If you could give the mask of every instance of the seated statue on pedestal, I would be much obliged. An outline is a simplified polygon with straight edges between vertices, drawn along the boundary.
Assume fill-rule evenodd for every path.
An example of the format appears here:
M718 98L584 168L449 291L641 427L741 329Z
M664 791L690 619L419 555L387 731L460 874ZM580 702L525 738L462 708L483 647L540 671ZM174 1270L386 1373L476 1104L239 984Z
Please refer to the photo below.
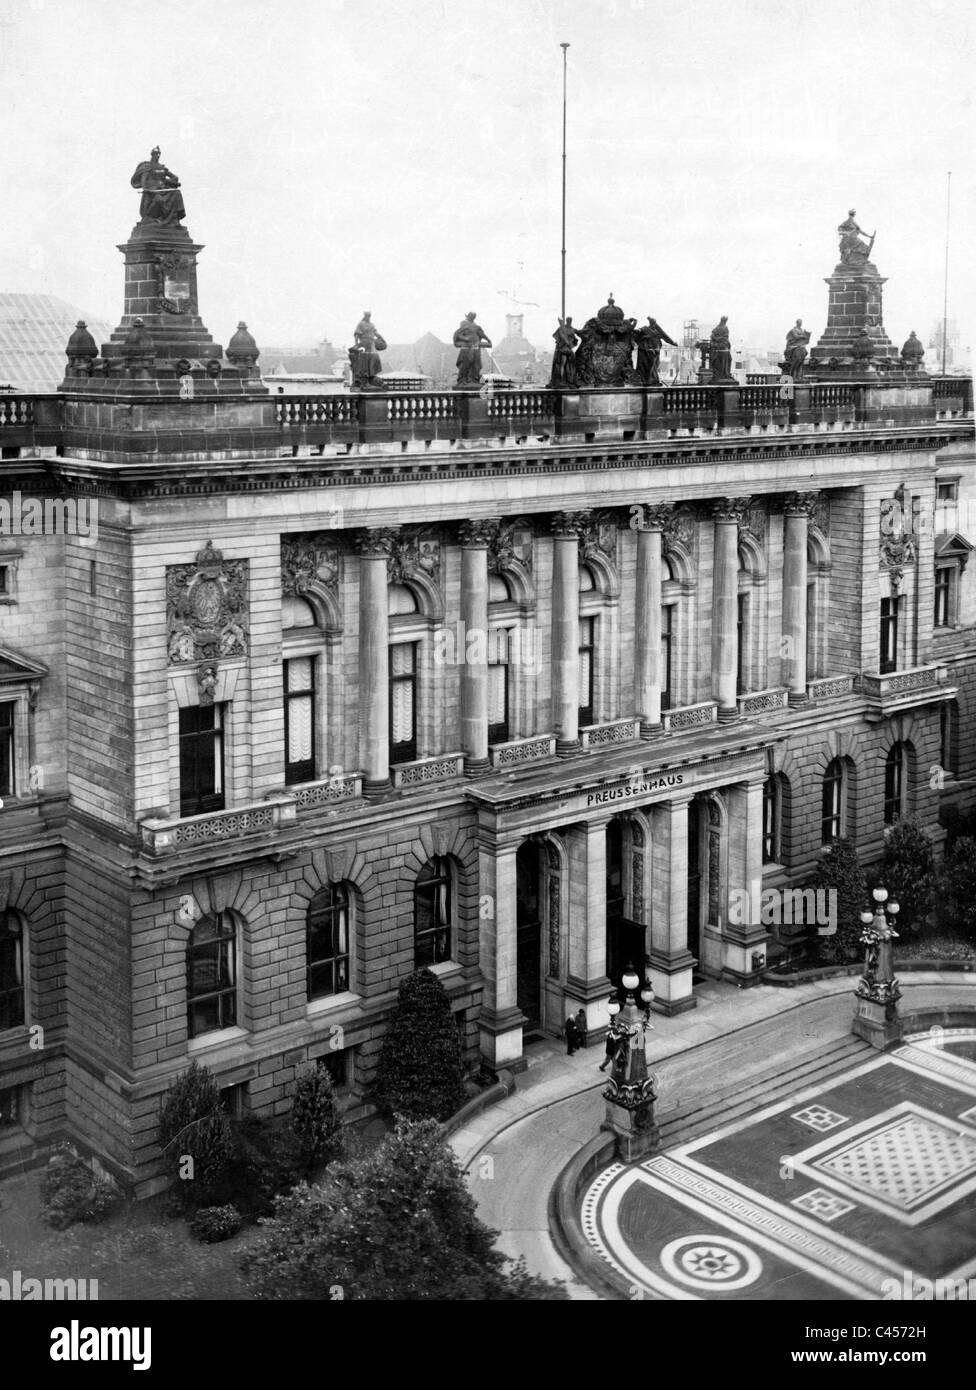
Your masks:
M140 206L140 224L154 223L166 226L177 226L186 215L179 178L160 163L160 150L158 146L151 151L149 160L139 162L131 180L131 186L142 190Z
M924 348L913 329L901 350L901 358L906 368L913 371L921 371L923 363Z
M349 351L352 373L352 388L360 390L374 388L377 384L376 380L382 369L379 353L387 348L387 343L371 321L371 311L364 311L363 316L354 332L354 345Z
M731 366L732 355L731 350L730 335L727 325L727 316L723 315L718 325L712 330L709 346L709 357L712 374L712 384L736 384L736 378L732 375Z
M839 249L842 264L865 264L870 256L876 235L874 232L866 242L861 240L862 236L867 237L855 220L855 210L851 209L846 220L840 224L837 229L841 239Z

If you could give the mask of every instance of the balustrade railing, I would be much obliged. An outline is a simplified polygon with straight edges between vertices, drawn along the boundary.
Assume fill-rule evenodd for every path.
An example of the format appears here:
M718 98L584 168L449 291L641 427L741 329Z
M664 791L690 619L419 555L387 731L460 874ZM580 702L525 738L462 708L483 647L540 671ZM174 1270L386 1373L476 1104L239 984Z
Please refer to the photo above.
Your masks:
M855 388L849 384L813 383L810 387L810 405L812 409L835 408L853 408L855 401L854 392Z
M32 397L16 395L1 395L0 400L0 428L21 428L32 425L34 421L34 402Z
M310 396L275 396L274 401L276 423L284 429L300 427L346 424L354 424L358 419L357 409L358 397L338 393L320 397Z

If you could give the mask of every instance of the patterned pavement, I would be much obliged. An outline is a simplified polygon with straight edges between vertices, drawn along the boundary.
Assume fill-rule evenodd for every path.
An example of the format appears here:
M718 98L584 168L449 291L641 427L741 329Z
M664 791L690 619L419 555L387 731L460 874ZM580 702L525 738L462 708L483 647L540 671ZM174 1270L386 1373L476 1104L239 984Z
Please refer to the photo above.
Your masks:
M811 1087L705 1135L655 1154L638 1166L611 1165L594 1180L583 1198L581 1215L586 1239L628 1283L631 1298L770 1300L870 1300L903 1298L913 1278L969 1280L976 1270L976 1030L933 1030Z

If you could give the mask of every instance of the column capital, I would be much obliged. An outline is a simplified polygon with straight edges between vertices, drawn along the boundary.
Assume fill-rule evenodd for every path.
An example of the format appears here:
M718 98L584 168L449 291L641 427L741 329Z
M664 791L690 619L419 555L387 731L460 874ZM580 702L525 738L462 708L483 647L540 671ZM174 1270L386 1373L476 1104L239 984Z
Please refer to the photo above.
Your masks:
M397 528L364 528L357 532L354 541L356 550L362 558L381 559L388 559L392 554L398 534Z
M500 523L498 517L489 519L476 519L462 521L458 526L458 535L460 543L463 547L474 548L488 548L497 536Z
M751 495L740 497L727 497L714 500L711 504L711 513L714 521L718 523L731 524L740 524L752 501Z
M812 516L820 497L820 492L795 492L786 495L783 504L784 514L788 516L802 516L808 519Z
M638 529L642 531L665 531L674 517L675 509L673 504L644 503L639 504L642 508L642 523Z
M585 536L592 519L592 513L587 511L568 512L564 511L553 514L550 519L550 531L556 539L578 539Z

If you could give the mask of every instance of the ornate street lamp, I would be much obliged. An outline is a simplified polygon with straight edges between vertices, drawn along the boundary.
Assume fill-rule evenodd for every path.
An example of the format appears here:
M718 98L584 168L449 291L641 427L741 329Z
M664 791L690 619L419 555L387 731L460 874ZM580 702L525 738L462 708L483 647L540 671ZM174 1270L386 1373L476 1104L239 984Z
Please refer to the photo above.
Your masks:
M603 1094L607 1102L605 1126L615 1133L617 1158L625 1162L638 1161L657 1146L659 1136L654 1117L655 1088L653 1076L648 1072L645 1051L645 1037L652 993L648 984L639 992L648 1012L642 1015L634 998L642 982L632 965L628 964L621 981L625 997L624 1005L610 1001L611 1029L617 1040L609 1083Z
M860 938L865 947L865 961L864 972L855 991L856 1003L852 1031L877 1048L884 1049L901 1040L904 1025L898 1014L898 1001L901 995L900 986L894 974L893 955L893 941L899 938L894 926L900 909L898 902L890 901L886 888L879 886L872 891L875 908L861 913L862 934Z

